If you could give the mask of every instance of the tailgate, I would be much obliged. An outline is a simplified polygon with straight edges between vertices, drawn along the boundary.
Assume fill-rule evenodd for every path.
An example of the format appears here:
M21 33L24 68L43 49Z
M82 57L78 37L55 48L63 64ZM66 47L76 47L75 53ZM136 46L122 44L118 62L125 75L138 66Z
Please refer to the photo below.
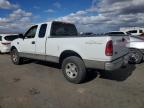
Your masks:
M113 60L123 56L127 54L129 50L128 49L126 46L127 42L127 41L124 36L112 36L111 39L112 37L113 45L113 57L112 58Z

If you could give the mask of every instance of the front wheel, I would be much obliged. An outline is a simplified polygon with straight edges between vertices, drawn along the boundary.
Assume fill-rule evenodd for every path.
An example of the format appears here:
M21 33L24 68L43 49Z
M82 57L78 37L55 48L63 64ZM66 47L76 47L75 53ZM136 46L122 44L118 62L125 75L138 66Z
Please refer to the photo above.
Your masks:
M78 84L83 82L86 76L86 70L85 66L83 62L79 57L72 56L67 58L63 61L62 66L62 70L65 78L69 81L73 83L74 83Z
M23 58L20 57L18 52L17 49L13 49L11 52L11 59L14 64L19 65L23 63Z
M130 54L129 59L129 63L134 63L138 64L141 63L142 59L143 59L143 55L140 51L136 49L132 49L131 51L130 49L130 53L129 56Z

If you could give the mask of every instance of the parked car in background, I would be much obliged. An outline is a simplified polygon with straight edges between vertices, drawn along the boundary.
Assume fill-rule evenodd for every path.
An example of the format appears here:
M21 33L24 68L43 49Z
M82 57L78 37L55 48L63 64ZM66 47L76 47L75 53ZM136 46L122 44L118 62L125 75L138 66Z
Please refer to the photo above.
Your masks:
M143 33L139 35L141 36L139 37L144 37L144 33Z
M126 32L129 33L134 36L138 36L142 34L144 31L142 30L131 30Z
M126 32L118 31L112 31L105 34L110 35L127 35L127 33Z
M119 31L112 31L107 33L106 34L106 35L115 36L123 36L124 40L125 39L128 43L130 39L130 36L131 34L125 32Z
M24 59L23 58L35 59L40 60L58 63L61 65L63 73L66 79L71 82L75 83L79 83L83 82L87 74L86 73L86 68L100 69L108 71L112 71L120 68L124 65L127 65L128 59L127 60L128 51L129 51L127 47L126 46L126 42L123 38L123 36L112 36L106 35L100 36L96 35L84 36L79 36L76 28L74 24L62 22L53 21L51 22L47 22L35 25L30 28L24 35L20 35L21 38L14 40L11 45L11 59L14 64L18 65L22 63Z
M10 52L11 41L13 41L13 40L18 38L18 35L14 34L0 34L0 53L6 53Z
M128 31L128 33L120 31L112 31L114 32L109 32L105 34L112 35L116 36L123 35L127 42L127 46L129 49L129 63L137 63L135 64L141 63L141 62L144 58L144 37L136 36L131 35Z
M97 35L91 32L86 32L81 34L82 36L86 36Z
M123 27L119 29L121 30L120 31L124 32L129 33L132 35L137 36L142 35L140 34L144 33L144 27Z
M130 63L137 63L137 64L142 62L143 59L144 61L144 37L136 36L130 36L130 40L127 45L127 46L130 50L130 54L128 55L130 55L129 60Z

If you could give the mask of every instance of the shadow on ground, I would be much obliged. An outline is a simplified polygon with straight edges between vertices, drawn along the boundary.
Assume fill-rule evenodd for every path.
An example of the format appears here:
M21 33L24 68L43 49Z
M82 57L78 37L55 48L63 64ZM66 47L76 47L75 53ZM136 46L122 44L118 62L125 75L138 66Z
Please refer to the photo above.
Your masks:
M136 68L137 67L133 64L128 65L127 67L123 68L120 69L112 72L108 72L102 71L100 73L100 78L112 80L119 81L124 81L128 79L132 74Z
M120 70L112 71L113 72L105 71L97 70L87 69L87 74L86 79L84 83L90 82L91 81L95 79L95 77L96 79L99 74L100 76L100 78L105 79L119 81L124 81L128 79L132 74L136 68L137 67L133 64L128 65L127 67L119 69ZM27 60L25 61L26 65L28 63L35 63L37 64L46 66L58 69L61 69L60 65L55 63L40 61L31 60Z
M34 63L41 65L52 67L52 68L61 69L60 65L57 63L48 62L42 61L35 61Z
M49 62L37 60L28 59L24 59L24 63L22 65L26 64L30 64L33 63L41 65L50 67L60 69L60 65L56 63Z

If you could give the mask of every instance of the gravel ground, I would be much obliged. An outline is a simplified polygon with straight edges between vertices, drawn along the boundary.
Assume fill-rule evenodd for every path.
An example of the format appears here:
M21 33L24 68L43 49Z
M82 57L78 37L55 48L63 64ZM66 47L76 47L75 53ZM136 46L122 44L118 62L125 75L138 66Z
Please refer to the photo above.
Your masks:
M144 108L144 64L134 65L130 65L126 68L121 69L111 73L110 72L104 73L99 74L99 71L88 71L88 76L86 82L82 84L72 84L65 80L59 67L55 64L50 63L42 62L31 61L27 63L20 66L12 65L9 55L0 55L0 108Z

